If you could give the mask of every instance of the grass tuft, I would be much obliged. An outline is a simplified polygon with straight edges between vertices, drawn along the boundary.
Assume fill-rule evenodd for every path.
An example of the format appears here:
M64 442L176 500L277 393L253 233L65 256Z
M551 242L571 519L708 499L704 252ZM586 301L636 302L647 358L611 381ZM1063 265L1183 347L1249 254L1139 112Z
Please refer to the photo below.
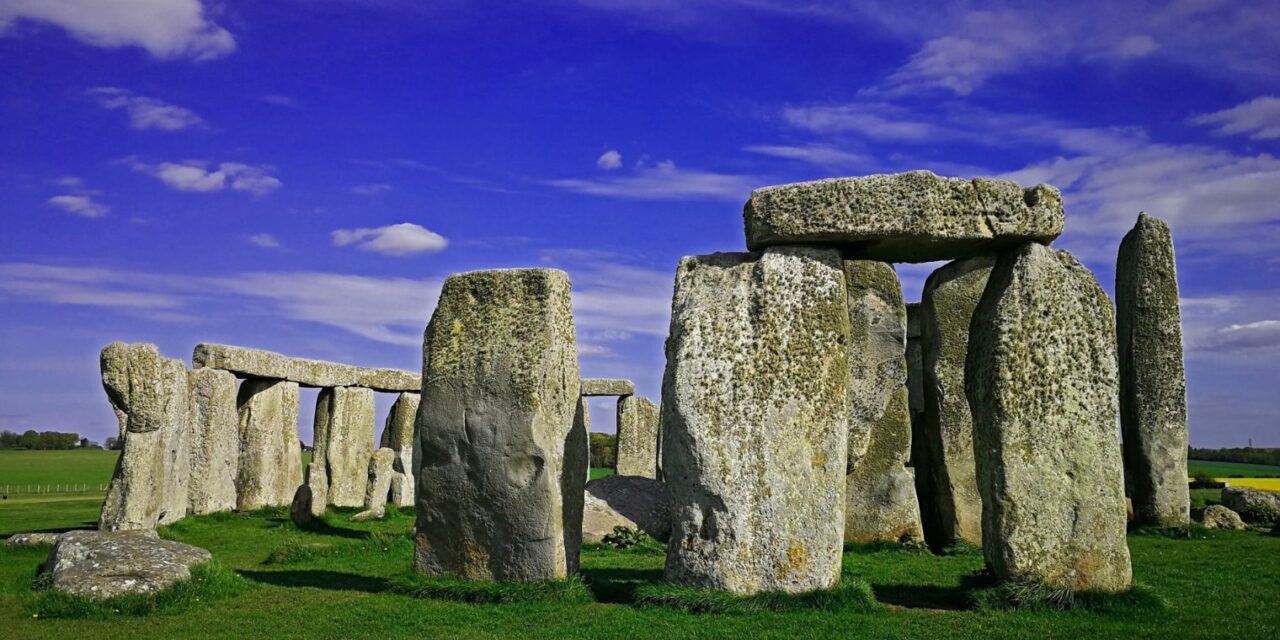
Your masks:
M202 603L234 596L250 588L250 583L238 574L214 560L191 568L191 579L155 593L128 595L99 600L70 595L52 588L52 574L40 574L32 580L31 610L34 618L104 618L116 616L142 616L160 612L168 613L186 611Z
M1115 593L1091 591L1075 591L1070 589L1052 587L1036 583L1007 583L974 590L973 595L976 608L980 610L1079 610L1111 616L1141 616L1165 611L1168 606L1165 600L1143 585L1135 585L1127 591Z
M738 614L762 612L818 611L865 612L876 610L878 606L869 584L859 579L845 576L836 588L801 593L763 592L748 596L738 595L721 591L670 584L652 584L640 586L635 592L635 603L640 606L671 608L694 614Z
M395 583L394 590L420 599L443 600L476 604L498 604L540 602L550 602L568 604L583 604L595 601L592 594L580 578L572 577L567 579L527 583L470 581L455 577L431 576L411 572L402 576Z

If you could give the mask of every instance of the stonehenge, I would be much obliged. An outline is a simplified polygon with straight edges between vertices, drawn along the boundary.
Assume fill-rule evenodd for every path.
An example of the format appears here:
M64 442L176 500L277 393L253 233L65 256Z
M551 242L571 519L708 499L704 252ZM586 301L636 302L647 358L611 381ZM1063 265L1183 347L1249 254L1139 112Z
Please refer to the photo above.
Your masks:
M620 475L658 478L659 422L659 407L650 400L641 396L627 395L618 399L616 414L617 418L616 473Z
M355 387L333 387L320 390L315 413L313 461L323 463L328 484L326 495L328 504L344 507L356 507L364 504L367 482L367 469L372 454L375 423L374 395L372 390Z
M409 507L414 506L414 449L416 416L420 402L420 394L413 392L402 392L398 396L387 417L379 446L395 450L395 458L391 483L391 501L398 506Z
M242 378L261 378L290 381L304 387L330 388L335 387L360 387L382 392L417 392L422 384L417 374L409 371L360 367L330 362L290 357L267 351L226 345L203 343L196 346L192 358L193 367L204 367L227 370Z
M297 429L298 413L298 383L282 380L248 379L240 387L237 401L241 442L241 451L237 481L237 509L243 511L290 504L296 488L302 482L301 453Z

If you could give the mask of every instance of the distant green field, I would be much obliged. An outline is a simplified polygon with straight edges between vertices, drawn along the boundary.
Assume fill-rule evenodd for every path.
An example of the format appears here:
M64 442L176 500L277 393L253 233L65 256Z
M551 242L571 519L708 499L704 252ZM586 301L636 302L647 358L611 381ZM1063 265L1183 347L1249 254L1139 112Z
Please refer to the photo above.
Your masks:
M1261 465L1253 464L1195 460L1188 460L1188 473L1193 474L1199 471L1204 471L1217 478L1238 477L1280 477L1280 466Z
M9 485L87 484L92 485L104 485L110 482L118 455L118 451L95 450L34 451L0 450L0 490Z
M614 470L610 468L594 468L594 467L590 469L589 479L593 480L612 475L614 474Z

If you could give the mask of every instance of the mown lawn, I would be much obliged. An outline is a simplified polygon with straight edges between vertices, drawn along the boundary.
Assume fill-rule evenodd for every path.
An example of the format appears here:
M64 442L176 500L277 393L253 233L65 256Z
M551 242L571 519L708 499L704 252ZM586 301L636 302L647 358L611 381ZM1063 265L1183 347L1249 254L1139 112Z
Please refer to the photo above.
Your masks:
M349 523L349 511L331 513L320 531L300 531L278 510L249 515L223 514L185 520L165 530L165 535L210 549L219 563L244 577L240 593L139 617L110 614L88 619L42 619L29 585L46 550L0 549L0 626L6 638L266 638L672 638L974 638L1271 638L1280 636L1280 538L1249 532L1197 532L1193 540L1149 535L1130 535L1136 579L1163 604L1106 612L973 610L971 577L983 564L976 549L941 557L914 550L853 549L845 553L845 573L868 581L882 607L874 612L807 610L778 613L694 614L633 604L636 587L661 580L662 549L618 550L591 547L583 552L583 576L592 594L587 602L538 601L503 604L471 604L445 599L418 599L399 589L411 564L410 514L397 513L384 522Z
M13 490L30 485L85 484L96 487L110 482L119 452L106 450L74 450L46 451L0 450L0 491L7 487Z
M1192 475L1201 471L1206 472L1216 478L1255 478L1280 477L1280 466L1225 462L1194 460L1188 460L1188 473Z

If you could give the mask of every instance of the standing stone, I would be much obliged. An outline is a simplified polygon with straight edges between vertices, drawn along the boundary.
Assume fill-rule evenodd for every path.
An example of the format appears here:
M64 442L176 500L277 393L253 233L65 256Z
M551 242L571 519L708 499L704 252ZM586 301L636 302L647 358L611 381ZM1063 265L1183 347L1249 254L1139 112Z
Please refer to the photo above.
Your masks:
M919 544L923 539L919 508L913 476L904 465L910 450L911 430L907 400L907 390L905 386L895 391L881 417L871 428L871 442L866 455L846 477L845 541L863 543L882 541Z
M649 399L639 396L625 396L618 399L617 408L616 473L619 475L657 478L657 463L659 408Z
M193 514L204 514L234 510L236 506L236 489L235 484L240 454L237 407L237 380L232 373L216 369L198 368L188 372L189 402L188 429L190 464L190 480L188 489L189 511Z
M417 472L415 566L419 572L480 580L533 581L563 578L577 570L587 451L586 433L574 419L580 408L580 376L568 276L559 270L542 269L479 271L449 276L425 333L422 398L417 417L419 468Z
M971 317L982 296L995 261L993 256L950 262L932 273L926 281L921 302L921 339L924 404L915 463L918 494L921 503L926 540L933 549L941 549L959 540L980 545L982 538L982 503L976 479L972 416L965 392L965 364L969 347Z
M773 247L761 253L723 253L683 258L677 268L662 398L663 471L673 502L673 523L665 570L667 581L746 594L763 591L799 592L832 587L839 579L843 538L844 484L850 416L849 317L841 259L838 251L811 247Z
M123 444L100 516L99 527L106 531L149 529L178 520L186 514L188 501L189 460L186 439L188 400L187 374L182 360L163 358L154 344L127 344L116 342L105 347L101 354L101 371L104 388L119 421Z
M924 410L923 358L921 342L921 316L920 303L906 303L907 320L906 347L908 401L913 429L913 452L915 448L915 441L919 436L916 432L921 422Z
M325 435L325 443L318 456L313 450L313 458L324 462L328 484L327 498L330 504L341 507L358 507L363 505L367 484L367 468L373 450L376 410L373 391L365 388L349 387L322 388L317 398L314 433Z
M238 395L239 426L241 455L237 478L237 510L248 511L271 506L289 505L298 485L302 484L301 453L298 436L298 384L293 382L265 379L246 379L241 384Z
M301 484L296 490L290 505L290 518L293 523L300 527L304 527L310 524L315 516L314 511L314 497L311 488L306 484Z
M1118 385L1114 319L1110 301L1090 272L1068 253L1031 243L1001 255L973 318L973 332L967 361L966 390L973 413L978 479L983 501L983 549L988 566L998 580L1076 590L1121 591L1131 585L1130 555L1126 545L1126 516L1118 421Z
M387 417L379 446L390 448L396 452L391 487L391 501L398 506L412 507L414 503L414 427L420 400L419 393L403 392L398 396Z
M1167 224L1144 213L1120 244L1116 273L1116 297L1120 386L1120 410L1126 478L1137 523L1158 526L1177 526L1189 523L1190 505L1187 466L1188 427L1181 323L1173 241Z
M327 509L328 501L327 497L328 483L323 463L314 462L314 448L313 451L313 461L307 464L305 470L305 485L309 488L308 507L312 516L317 518L323 516Z
M385 509L392 483L393 465L396 458L396 451L383 447L373 452L367 464L367 472L366 493L363 500L364 510L351 518L356 521L381 518L385 516Z

